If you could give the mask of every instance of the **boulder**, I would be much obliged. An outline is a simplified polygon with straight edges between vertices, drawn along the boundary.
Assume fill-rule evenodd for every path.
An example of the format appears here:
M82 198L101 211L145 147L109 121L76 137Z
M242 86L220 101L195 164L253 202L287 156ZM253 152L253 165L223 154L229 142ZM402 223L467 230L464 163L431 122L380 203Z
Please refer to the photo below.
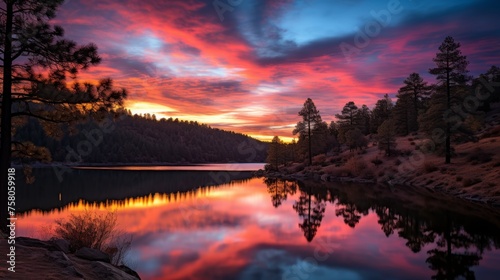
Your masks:
M108 263L97 261L98 262L93 262L92 266L94 274L99 275L100 280L101 279L116 280L132 280L141 279L137 276L135 276L128 273Z
M138 273L130 268L124 265L120 265L119 267L118 265L118 268L130 275L131 275L137 278L138 279L140 279L140 277Z
M43 241L36 239L25 237L16 237L16 245L19 245L29 247L33 247L42 248L46 249L50 251L55 251L59 249L53 244L51 242Z
M25 269L16 270L15 279L65 279L69 280L92 279L116 279L135 280L140 279L139 275L131 269L125 266L115 266L109 263L109 256L98 250L87 248L83 248L79 250L74 254L63 252L66 246L66 242L59 240L43 241L31 238L19 237L16 240L16 258L22 259L22 264ZM12 279L8 271L4 270L0 270L0 279ZM6 242L0 242L0 252L7 251L10 245Z
M59 249L61 251L67 254L70 252L70 244L67 240L63 239L52 239L51 241L53 245Z
M83 259L93 261L100 261L110 263L110 259L109 255L108 255L103 252L99 250L86 247L80 249L75 252L75 256L80 258Z

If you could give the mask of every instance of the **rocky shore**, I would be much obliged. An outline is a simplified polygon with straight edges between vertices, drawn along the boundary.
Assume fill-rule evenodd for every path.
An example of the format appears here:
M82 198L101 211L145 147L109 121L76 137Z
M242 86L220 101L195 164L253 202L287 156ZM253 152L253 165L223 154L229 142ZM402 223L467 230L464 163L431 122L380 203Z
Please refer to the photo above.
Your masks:
M346 151L330 156L322 155L314 157L312 166L301 163L294 163L282 166L276 171L268 171L260 170L254 175L272 178L280 178L288 180L305 180L332 182L344 182L386 185L392 187L424 189L431 192L457 197L464 200L492 206L496 208L500 207L500 144L499 127L493 135L486 135L476 142L463 143L455 146L457 152L451 164L445 164L442 156L431 154L423 154L416 162L413 157L421 141L416 137L397 138L398 155L390 157L385 156L376 145L371 145L362 151L351 152Z
M108 255L98 250L89 248L83 248L78 250L74 253L70 253L69 248L69 243L62 239L55 239L47 241L23 237L17 237L15 245L15 273L3 268L0 272L0 279L99 279L136 280L140 279L139 275L135 271L124 265L116 266L112 264ZM0 252L8 252L11 245L8 244L6 239L2 237L0 240Z

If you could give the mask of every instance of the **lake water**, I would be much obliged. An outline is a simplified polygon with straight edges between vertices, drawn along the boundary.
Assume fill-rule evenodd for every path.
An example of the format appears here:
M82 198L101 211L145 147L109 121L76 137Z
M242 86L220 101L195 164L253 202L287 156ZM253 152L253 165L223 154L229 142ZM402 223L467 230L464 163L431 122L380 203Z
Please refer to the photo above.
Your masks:
M39 238L49 237L55 220L67 217L69 213L80 213L88 209L99 211L116 211L120 228L124 234L132 236L133 244L124 262L140 273L142 279L370 279L432 279L497 279L500 274L500 219L498 212L436 195L424 195L398 188L392 189L368 185L307 183L259 178L252 178L252 173L244 171L229 172L232 168L212 168L205 171L116 168L112 170L74 170L59 178L50 168L34 170L36 182L31 185L18 187L17 199L19 207L18 235L31 236Z

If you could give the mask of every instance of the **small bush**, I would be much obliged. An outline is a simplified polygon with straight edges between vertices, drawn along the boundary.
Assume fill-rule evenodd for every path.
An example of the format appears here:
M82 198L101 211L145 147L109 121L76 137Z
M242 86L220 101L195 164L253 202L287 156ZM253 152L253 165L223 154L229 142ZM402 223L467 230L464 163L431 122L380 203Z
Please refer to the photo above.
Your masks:
M402 156L409 156L413 153L412 152L411 150L404 149L402 150L398 153Z
M456 181L459 182L463 180L463 177L461 176L457 176Z
M425 172L429 173L434 172L438 170L438 166L437 168L434 163L428 161L427 160L424 164L423 168Z
M358 154L363 155L361 154L366 154L367 153L366 149L363 149L359 151Z
M352 174L355 176L356 176L360 175L361 171L362 171L367 168L367 166L365 162L362 158L358 157L352 157L346 162L345 166L350 172Z
M324 161L325 163L326 158L327 157L323 154L319 155L318 155L313 158L313 165L321 165Z
M399 158L395 160L394 163L397 167L398 166L402 163L400 159Z
M361 177L363 179L374 179L375 177L373 171L370 169L365 169L361 171L359 177Z
M492 159L492 155L489 153L483 151L482 149L478 148L476 149L475 149L473 153L471 153L468 157L468 161L476 164L479 163L486 163L491 161Z
M407 139L409 140L407 141L413 141L415 139L411 137Z
M372 163L376 166L378 166L383 163L383 161L379 159L378 158L377 156L375 159L371 160L371 164Z
M115 212L108 212L104 214L99 214L95 212L86 211L80 215L71 214L67 220L57 220L55 232L57 237L67 240L70 244L70 251L74 252L79 249L85 247L96 249L109 254L114 264L119 265L122 261L125 253L130 246L131 240L124 237L118 238L119 231L117 229L117 217Z
M294 172L299 172L303 170L304 170L305 166L305 165L306 164L302 163L294 167Z
M410 145L415 146L416 144L413 140L412 142L411 140Z
M325 173L329 174L335 177L348 177L354 175L352 174L351 174L350 170L349 170L343 166L341 167L328 167L324 169Z

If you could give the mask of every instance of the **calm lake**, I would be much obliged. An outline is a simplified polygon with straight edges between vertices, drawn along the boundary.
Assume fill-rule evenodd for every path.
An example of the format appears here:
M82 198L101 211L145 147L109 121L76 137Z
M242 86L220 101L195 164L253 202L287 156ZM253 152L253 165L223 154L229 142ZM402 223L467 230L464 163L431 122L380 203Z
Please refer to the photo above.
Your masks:
M50 237L55 220L67 217L69 213L80 213L87 209L101 211L116 211L120 228L125 235L132 236L133 244L124 262L146 279L282 279L286 280L317 279L500 279L500 217L498 212L437 195L426 195L403 189L363 185L313 182L296 182L252 177L252 171L263 166L230 164L181 167L130 167L75 169L58 177L52 168L35 169L36 182L30 185L19 185L17 190L18 214L18 235L40 238Z

